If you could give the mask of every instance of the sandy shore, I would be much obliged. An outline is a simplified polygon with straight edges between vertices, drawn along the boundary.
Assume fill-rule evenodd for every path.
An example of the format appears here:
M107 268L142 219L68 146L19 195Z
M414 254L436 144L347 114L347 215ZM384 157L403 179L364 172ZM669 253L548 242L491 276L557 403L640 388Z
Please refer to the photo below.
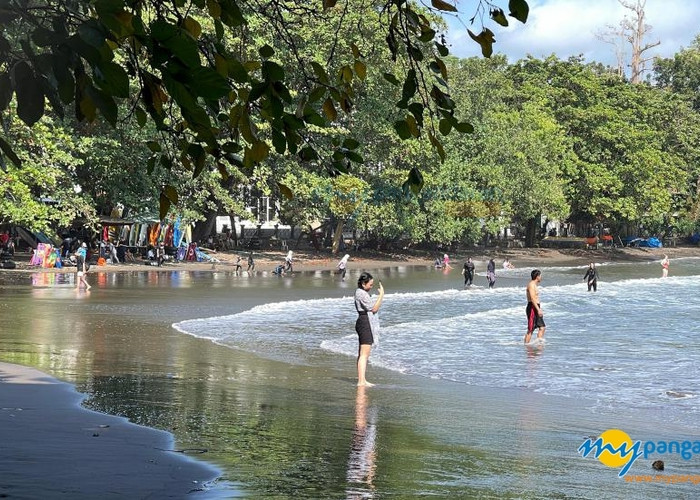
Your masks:
M498 266L506 256L516 267L542 265L557 263L569 263L584 264L589 262L618 261L647 261L660 260L665 254L672 258L700 257L700 246L680 246L666 248L637 248L631 247L593 250L532 248L518 249L492 249L474 248L473 252L461 251L449 255L454 268L461 268L463 262L470 256L477 262L485 262L494 257ZM141 261L133 263L107 264L103 266L92 266L90 272L161 271L194 270L198 271L215 270L235 270L237 258L240 254L243 273L247 266L247 252L210 252L217 262L167 262L161 267L148 265ZM350 253L349 268L360 269L374 269L398 265L432 265L436 257L443 254L436 251L434 255L430 255L425 252L405 253L390 253L370 252ZM325 270L334 270L342 255L334 255L328 252L294 251L294 270L302 271ZM272 251L258 251L254 253L257 271L272 272L278 264L284 263L286 252ZM29 255L18 255L15 260L18 267L14 270L0 269L0 272L48 272L60 273L71 272L75 268L49 269L29 265Z
M96 412L79 407L83 397L70 385L52 378L32 368L0 362L0 439L2 446L0 457L0 498L159 498L206 497L205 486L219 475L216 469L174 451L172 436L165 432L134 425L125 419Z

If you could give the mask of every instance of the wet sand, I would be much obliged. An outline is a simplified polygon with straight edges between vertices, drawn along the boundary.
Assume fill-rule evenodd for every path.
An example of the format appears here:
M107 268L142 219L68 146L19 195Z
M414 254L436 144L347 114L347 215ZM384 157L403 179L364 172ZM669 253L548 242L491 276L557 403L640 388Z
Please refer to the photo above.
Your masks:
M85 407L129 418L133 422L171 432L175 437L174 449L208 450L196 457L219 467L218 494L251 496L372 498L379 497L454 496L464 498L546 498L651 497L661 493L687 496L690 490L681 485L633 485L633 489L596 461L582 459L575 451L584 438L603 429L622 425L629 433L657 430L658 417L651 413L602 417L589 412L586 402L543 396L524 390L504 390L432 380L370 367L370 379L379 386L362 392L355 387L354 359L321 353L309 364L290 364L281 359L265 359L175 332L170 324L186 319L230 314L269 302L351 294L358 267L350 266L349 284L341 285L333 274L330 259L326 270L302 271L289 278L272 277L265 269L253 277L234 275L230 269L180 269L176 272L140 271L93 273L91 292L75 292L70 275L18 272L0 274L0 316L11 319L0 326L0 359L34 367L73 384L86 395ZM393 279L394 290L398 292L403 261L377 271ZM26 434L42 428L52 416L23 422L14 430ZM3 403L13 397L10 384L0 383L1 407L23 406ZM48 455L37 442L19 442L18 454L24 447L37 455ZM143 469L129 478L152 486L149 474ZM18 471L26 464L10 458L7 470ZM663 433L687 432L668 423ZM531 376L540 376L534 357ZM95 483L86 471L83 482ZM102 424L101 418L84 427ZM457 268L450 277L459 281Z
M207 485L221 474L218 470L201 462L197 462L174 451L174 440L169 433L131 424L125 419L81 408L79 404L83 397L71 386L50 377L32 368L0 362L0 440L2 447L0 458L0 495L4 498L179 498L185 497L206 498Z

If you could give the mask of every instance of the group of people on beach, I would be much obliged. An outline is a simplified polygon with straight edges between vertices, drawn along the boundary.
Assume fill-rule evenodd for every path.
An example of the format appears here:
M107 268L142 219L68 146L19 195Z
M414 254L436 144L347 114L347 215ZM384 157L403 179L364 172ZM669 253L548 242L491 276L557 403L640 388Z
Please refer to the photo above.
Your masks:
M464 288L472 286L475 273L475 265L470 256L463 266L461 273L464 277ZM496 281L496 265L495 261L492 257L487 263L486 275L488 286L488 288L494 288ZM508 258L505 258L502 266L504 270L508 270L515 269L515 266L510 262Z
M358 317L355 327L359 343L357 360L358 386L373 386L366 379L366 369L372 346L379 331L379 323L377 314L381 306L385 291L380 281L378 287L379 295L374 299L369 295L374 284L374 280L371 274L363 271L358 280L358 286L355 293L354 302ZM542 280L542 272L538 269L533 269L530 275L531 279L526 287L526 307L527 329L523 339L525 344L529 344L535 331L537 340L543 339L546 329L543 311L540 304L538 287ZM598 274L595 263L591 262L584 275L583 280L587 282L588 291L597 291ZM470 256L464 264L462 271L465 287L471 285L473 281L475 266ZM487 265L487 278L491 289L495 281L495 259L490 259ZM668 256L665 254L661 262L663 279L668 276L669 262ZM513 265L506 258L503 264L503 269L514 269ZM345 255L344 264L348 263Z
M370 387L374 385L366 381L366 370L372 346L375 342L379 329L378 312L382 304L385 292L381 280L378 284L378 295L375 299L369 294L374 285L374 278L369 272L364 272L359 276L354 297L354 303L358 316L355 327L359 342L357 361L358 386ZM530 342L534 329L538 330L537 339L543 339L546 328L542 310L539 300L538 286L542 279L541 271L536 269L531 272L531 279L526 288L527 307L526 305L527 329L524 339L525 345Z

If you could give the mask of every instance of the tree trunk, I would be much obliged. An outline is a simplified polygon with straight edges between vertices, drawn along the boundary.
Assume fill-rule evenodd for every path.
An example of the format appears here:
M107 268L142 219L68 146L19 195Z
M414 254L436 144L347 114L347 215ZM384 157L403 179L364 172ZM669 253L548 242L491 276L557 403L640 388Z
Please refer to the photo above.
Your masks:
M210 234L214 234L216 230L216 221L217 213L213 211L209 211L206 215L206 219L204 221L200 221L196 222L192 232L193 241L205 241Z
M343 231L344 221L339 220L337 224L335 234L333 238L332 251L333 254L338 254L340 247L340 242L343 236Z
M537 218L532 218L527 221L526 229L526 233L525 246L529 248L534 247L537 240L537 236L540 229L539 222L538 224L539 217Z

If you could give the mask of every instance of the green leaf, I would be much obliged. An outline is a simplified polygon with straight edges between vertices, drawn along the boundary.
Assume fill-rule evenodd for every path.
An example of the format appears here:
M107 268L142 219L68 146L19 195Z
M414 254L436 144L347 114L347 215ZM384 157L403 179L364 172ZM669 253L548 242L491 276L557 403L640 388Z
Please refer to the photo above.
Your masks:
M157 20L151 26L151 33L154 39L163 47L169 50L171 54L176 57L189 68L196 68L200 66L200 62L198 46L195 40L178 27L161 20Z
M159 215L161 220L165 219L169 211L171 204L170 199L161 191L159 199L160 203L159 210Z
M12 68L12 78L17 99L17 114L24 123L30 126L37 122L43 116L45 103L44 95L40 80L35 74L29 64L24 61L20 61Z
M340 79L345 83L351 83L353 78L353 73L351 68L347 65L346 65L342 67L341 68L339 72L340 74Z
M221 176L223 181L226 182L230 176L228 171L223 163L219 162L217 162L217 168Z
M90 98L105 119L113 126L115 126L118 118L118 108L112 96L92 86L88 86L86 89L86 93Z
M290 188L283 184L279 183L278 182L278 186L282 195L289 200L293 200L294 198L294 194Z
M309 93L308 100L310 102L316 102L322 98L325 94L326 92L326 88L322 86L319 86L314 89Z
M145 112L142 108L138 107L137 107L134 112L136 116L137 124L142 128L146 125L147 121L147 116Z
M10 74L6 72L1 74L0 75L0 111L4 111L8 107L12 97L13 90L12 88Z
M262 71L263 77L267 80L275 82L278 81L284 81L285 77L285 72L283 68L278 64L272 61L264 61L262 67Z
M439 129L441 134L445 136L449 134L452 129L452 123L449 119L444 118L439 121Z
M105 43L106 36L106 32L103 26L95 19L90 19L78 27L78 34L83 41L89 45L97 49L101 49Z
M250 158L255 162L260 162L267 158L269 154L269 146L263 141L258 141L253 144L250 148Z
M424 180L422 174L418 168L414 167L409 171L407 179L402 185L402 189L405 195L408 195L410 191L415 195L419 194L424 185Z
M451 12L458 12L458 9L453 5L446 2L442 0L431 0L431 3L434 8L442 11Z
M176 189L176 188L171 185L166 185L163 189L163 193L173 204L177 204L178 202L178 193Z
M480 34L476 36L470 29L468 32L471 38L481 46L483 57L490 57L493 52L493 43L495 42L495 38L493 32L487 28L484 28Z
M408 72L403 84L402 95L402 100L407 101L411 99L415 94L417 90L417 83L416 74L415 70L411 69Z
M160 152L162 149L160 143L157 141L152 140L146 142L146 147L147 145L148 149L154 153Z
M287 144L285 136L279 130L273 129L272 132L272 143L275 150L278 154L284 154Z
M274 55L274 50L271 46L266 44L260 48L259 48L258 52L262 59L268 59Z
M192 88L195 93L205 99L214 100L221 98L227 95L231 89L227 80L212 68L204 67L199 67L192 70L191 74Z
M224 23L230 27L235 27L240 26L246 23L246 21L240 9L235 1L229 0L217 0L221 7L221 18Z
M490 13L490 17L497 23L502 26L507 27L509 24L507 19L503 10L499 8L495 8L497 9L492 9Z
M348 151L344 154L349 160L353 162L362 164L364 161L363 157L358 153L353 151Z
M397 77L391 73L384 73L383 76L386 80L396 86L400 86L401 84Z
M355 72L360 80L365 80L366 76L366 66L362 61L356 60L354 63L354 68Z
M310 124L318 126L323 127L327 126L326 120L318 113L317 114L316 110L312 107L308 105L304 107L304 112L303 117L304 121Z
M0 137L0 148L4 153L17 168L22 168L22 162L13 150L11 146L4 139Z
M470 123L466 122L462 122L454 125L455 130L456 130L461 133L472 133L474 132L474 128Z
M244 66L237 59L227 58L228 73L231 78L238 83L244 83L248 82L249 78L248 72Z
M327 98L324 102L322 107L325 115L327 116L330 121L335 121L337 118L337 111L331 98Z
M156 159L156 155L152 155L147 161L147 173L148 175L152 175L154 168L155 170Z
M325 85L329 85L330 81L327 74L325 70L319 63L315 62L311 62L311 66L319 81L320 82Z
M333 7L337 4L337 0L323 0L323 9L325 10Z
M342 144L342 147L350 150L354 150L358 148L361 144L356 140L352 138L345 138Z
M509 0L509 8L510 12L509 15L522 22L522 23L526 23L529 13L529 8L528 3L524 0Z
M394 123L394 128L397 133L402 140L408 139L412 137L411 131L408 122L405 120L399 120Z
M422 127L423 125L423 119L424 107L422 103L414 102L408 105L408 109L412 114L415 118L418 124Z
M121 65L111 62L107 62L101 64L94 68L95 80L96 85L105 91L115 96L125 98L129 97L129 78L125 70Z
M56 44L60 41L62 37L54 31L48 29L41 26L36 27L31 35L32 39L37 46L41 47L45 47Z
M445 57L449 55L449 50L447 46L443 44L436 42L435 43L436 47L440 56Z
M318 159L319 157L317 152L313 148L309 146L306 146L300 150L299 154L302 160L307 161L319 160Z
M428 27L424 27L421 32L421 34L418 38L420 41L426 43L431 41L435 38L436 32L432 28Z

